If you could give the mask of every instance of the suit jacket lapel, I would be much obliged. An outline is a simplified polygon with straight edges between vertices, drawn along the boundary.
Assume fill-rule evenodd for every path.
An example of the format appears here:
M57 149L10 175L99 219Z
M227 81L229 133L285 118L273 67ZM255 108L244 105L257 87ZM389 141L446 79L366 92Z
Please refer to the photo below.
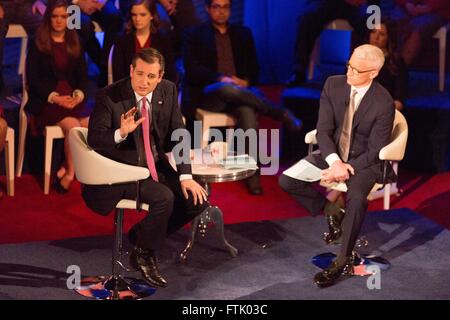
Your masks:
M155 89L152 96L152 102L151 100L152 106L152 125L155 131L159 138L159 130L158 126L159 120L161 113L161 109L163 108L164 102L162 96L162 94L159 83L158 85Z
M121 101L123 108L123 113L127 112L132 108L136 106L137 108L137 103L135 95L133 90L131 86L131 81L129 78L124 84L124 86L122 86L121 91L122 101ZM133 136L135 143L137 147L142 139L143 138L139 138L142 129L139 128L133 132Z
M131 86L131 81L129 78L124 84L121 89L121 93L122 101L121 101L123 108L124 113L127 112L133 107L137 104L135 95L133 90Z
M339 100L338 106L342 106L337 110L336 118L337 116L337 123L343 124L345 115L345 113L349 105L350 89L352 88L346 82L342 90L342 94L339 96L340 102Z

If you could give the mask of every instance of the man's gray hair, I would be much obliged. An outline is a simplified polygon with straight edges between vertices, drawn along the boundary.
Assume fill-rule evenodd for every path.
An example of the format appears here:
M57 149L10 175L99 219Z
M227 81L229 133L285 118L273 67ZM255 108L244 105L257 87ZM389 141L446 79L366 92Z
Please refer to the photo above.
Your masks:
M355 49L353 53L356 57L369 61L377 70L380 70L384 64L385 60L385 56L382 50L376 46L368 44L364 44L356 48Z

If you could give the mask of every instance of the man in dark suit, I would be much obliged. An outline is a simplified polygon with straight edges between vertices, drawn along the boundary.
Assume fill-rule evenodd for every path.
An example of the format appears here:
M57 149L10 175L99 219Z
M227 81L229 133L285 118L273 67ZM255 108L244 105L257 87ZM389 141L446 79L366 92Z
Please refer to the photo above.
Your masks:
M298 131L301 127L301 121L293 116L288 110L271 104L254 86L258 79L259 68L252 34L248 28L228 23L231 13L231 0L205 0L206 7L210 20L194 28L187 33L184 50L184 58L186 74L183 96L188 121L194 122L195 108L199 107L214 112L224 112L233 114L237 121L237 126L243 130L257 129L256 113L260 113L282 121L291 131ZM250 194L258 195L263 192L259 180L259 173L246 180Z
M339 277L350 274L353 269L352 252L363 222L367 207L367 197L375 182L382 181L382 162L378 159L379 150L390 142L395 110L392 97L375 79L384 63L384 54L379 48L371 45L364 45L356 48L350 59L346 76L333 76L327 79L321 95L319 114L317 125L317 139L320 152L309 155L305 159L323 170L322 180L328 183L345 182L348 187L345 212L337 205L330 202L309 183L295 179L283 174L279 180L280 186L290 194L315 216L324 210L330 231L325 240L329 244L341 238L342 244L340 253L330 267L319 273L313 279L320 288L333 285Z
M177 160L177 173L171 166L164 152L170 151L171 134L175 129L184 130L184 125L177 101L177 91L174 83L162 79L164 71L164 58L156 49L148 48L136 54L130 67L130 78L123 79L99 91L96 98L96 104L90 118L88 136L88 144L102 155L120 162L149 168L151 176L137 185L133 183L107 186L85 186L82 192L84 200L90 208L99 213L105 215L111 211L121 199L136 199L138 195L141 202L150 204L150 211L144 219L132 227L129 233L129 240L135 247L130 257L131 265L140 270L144 278L152 285L164 287L167 283L159 272L155 252L160 249L167 234L173 233L208 207L207 192L192 179L190 162L182 159ZM182 140L180 143L190 146L190 142Z

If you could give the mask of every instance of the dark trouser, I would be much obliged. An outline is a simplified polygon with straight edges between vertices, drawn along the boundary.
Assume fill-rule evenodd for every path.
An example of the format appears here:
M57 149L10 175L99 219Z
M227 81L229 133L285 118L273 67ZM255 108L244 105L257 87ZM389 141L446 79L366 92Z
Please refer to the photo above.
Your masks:
M372 168L367 168L357 172L346 183L348 189L346 199L346 206L344 219L342 225L343 234L342 235L342 243L340 257L350 257L361 229L367 209L368 204L367 197L378 177L381 174ZM289 177L285 175L280 175L279 182L281 188L290 194L303 206L314 215L320 214L327 200L322 194L313 188L310 182L306 182ZM327 164L319 154L312 154L304 159L322 169L328 168Z
M255 110L255 112L270 116L275 116L279 114L279 109L274 105L257 89L253 87L245 88L239 87L233 84L217 82L213 84L209 85L204 88L203 108L215 112L232 112L234 108L241 106L247 106Z
M295 45L294 60L294 71L298 73L305 73L309 64L310 56L315 44L316 40L328 23L336 19L345 19L351 24L354 30L356 37L362 40L362 36L366 30L365 25L364 15L360 14L360 8L348 4L344 1L328 0L316 1L309 1L309 3L298 18L298 26Z
M0 78L2 74L1 69L2 69L3 55L3 46L4 40L8 30L9 24L19 24L23 26L29 36L30 36L29 41L34 41L34 34L42 20L43 17L38 13L34 14L32 12L32 3L28 2L23 3L19 6L12 1L1 1L1 5L4 11L4 18L0 20Z
M157 165L159 182L155 182L150 178L141 182L140 189L141 202L149 204L149 211L145 218L131 228L129 235L130 242L135 245L143 249L154 250L158 250L163 246L166 235L175 232L195 217L203 212L209 206L208 202L194 206L191 194L187 200L183 196L178 175L173 170L164 168ZM124 193L123 198L136 199L136 185L131 183Z
M224 112L232 114L236 117L237 127L244 130L253 129L257 129L257 119L256 114L259 113L277 119L281 118L283 109L274 105L257 89L253 87L247 88L242 88L232 84L224 83L214 83L204 88L204 97L202 107L207 110L215 112ZM246 150L247 154L251 149L246 143ZM257 155L251 154L256 159Z
M113 1L109 0L102 9L101 11L95 11L91 16L81 13L81 28L78 33L84 48L89 56L100 69L100 71L106 75L106 68L110 49L114 42L117 38L119 33L122 29L122 19L119 12L114 5ZM100 26L104 33L103 50L95 36L94 28L92 21L96 21Z

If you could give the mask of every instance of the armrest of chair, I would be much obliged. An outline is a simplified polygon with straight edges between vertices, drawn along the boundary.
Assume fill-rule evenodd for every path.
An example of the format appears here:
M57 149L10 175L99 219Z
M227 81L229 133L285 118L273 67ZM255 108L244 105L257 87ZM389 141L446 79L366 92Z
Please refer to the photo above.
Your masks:
M396 139L389 144L382 148L379 153L379 160L399 161L403 159L406 147L407 137L407 131L406 131L402 133L396 138Z
M92 180L95 180L96 184L113 184L134 182L139 180L143 180L149 177L150 175L148 168L141 167L124 164L110 159L103 156L99 154L92 150L95 154L94 156L98 158L98 166L101 168L91 168L91 174L97 176Z
M69 134L69 139L70 147L74 163L76 177L82 184L99 185L108 185L122 183L127 183L145 179L149 177L149 170L146 168L124 164L110 159L101 155L88 146L86 139L87 133L87 129L83 128L73 128Z
M308 144L317 144L316 133L317 135L317 130L315 129L311 131L307 133L306 132L305 139L305 143Z

